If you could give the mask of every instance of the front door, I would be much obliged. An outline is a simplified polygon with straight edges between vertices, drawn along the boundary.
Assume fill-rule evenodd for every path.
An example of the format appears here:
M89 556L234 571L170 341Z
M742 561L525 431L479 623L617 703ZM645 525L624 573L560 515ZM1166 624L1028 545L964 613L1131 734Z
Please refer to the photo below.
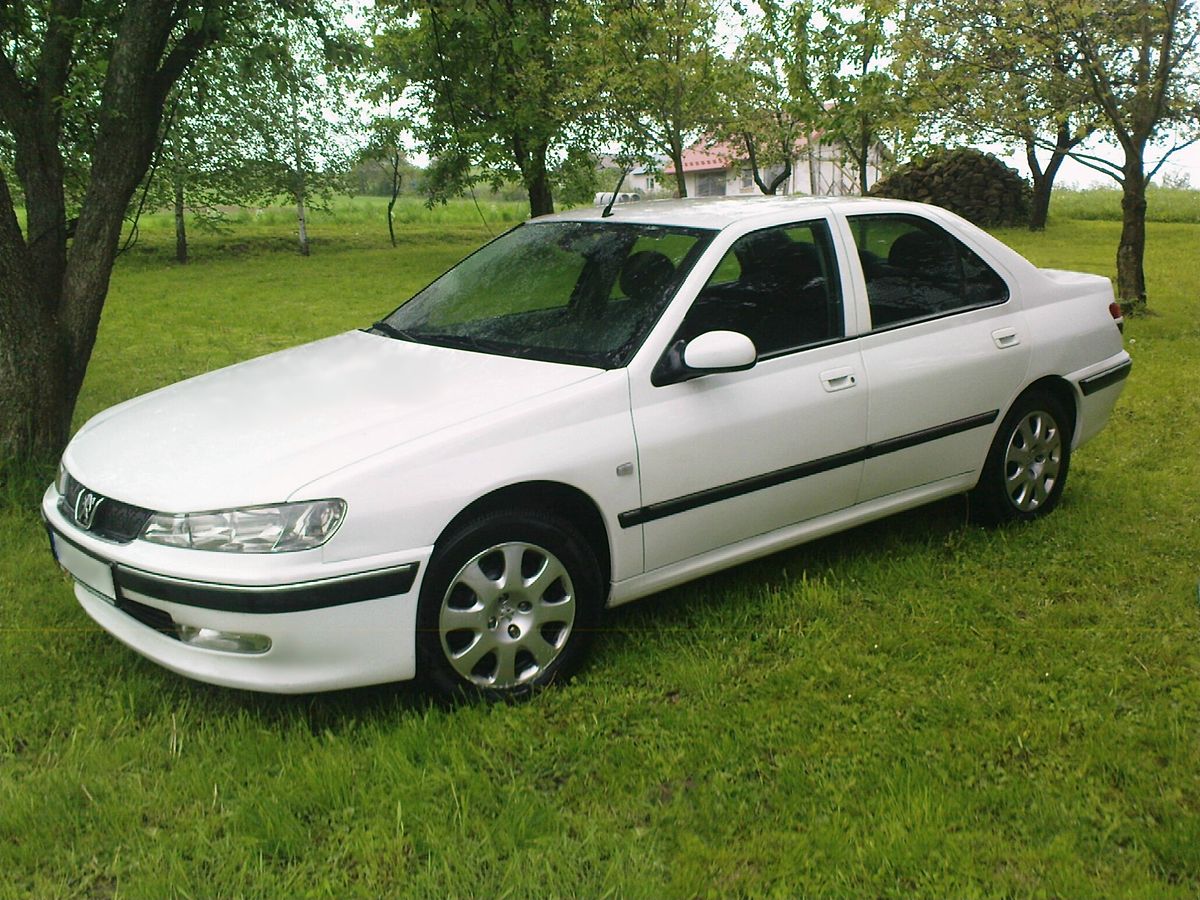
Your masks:
M643 506L621 515L625 527L643 526L647 571L854 504L862 467L856 452L865 442L868 391L856 339L848 338L841 279L828 226L821 220L751 232L736 241L700 292L671 344L679 348L700 334L722 329L748 335L758 350L758 364L745 371L715 373L658 387L648 379L631 384L632 410L637 441Z

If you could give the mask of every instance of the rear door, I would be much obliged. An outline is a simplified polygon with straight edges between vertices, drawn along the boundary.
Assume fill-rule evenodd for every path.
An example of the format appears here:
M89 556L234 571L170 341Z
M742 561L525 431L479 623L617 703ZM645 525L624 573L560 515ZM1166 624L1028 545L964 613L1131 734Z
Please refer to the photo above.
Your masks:
M871 390L867 427L868 452L859 497L860 502L972 472L982 464L998 418L1024 382L1029 363L1029 340L1024 318L1004 276L964 242L937 223L913 214L872 214L846 217L855 246L870 318L870 330L861 339L863 362Z

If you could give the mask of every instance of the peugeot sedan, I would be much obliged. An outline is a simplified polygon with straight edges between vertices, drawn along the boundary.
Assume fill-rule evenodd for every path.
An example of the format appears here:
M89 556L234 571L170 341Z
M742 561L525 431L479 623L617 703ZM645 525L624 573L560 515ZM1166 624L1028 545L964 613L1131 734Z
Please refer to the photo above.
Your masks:
M125 402L93 418L72 440L41 506L56 557L74 579L74 594L88 615L127 646L179 674L220 685L272 692L310 692L420 677L431 691L450 695L521 696L578 668L602 611L726 567L950 495L967 492L973 517L986 523L1035 519L1053 510L1065 488L1071 456L1106 424L1130 368L1109 281L1099 276L1038 268L991 236L941 208L889 200L813 198L726 198L630 204L538 217L491 241L374 325L212 372Z

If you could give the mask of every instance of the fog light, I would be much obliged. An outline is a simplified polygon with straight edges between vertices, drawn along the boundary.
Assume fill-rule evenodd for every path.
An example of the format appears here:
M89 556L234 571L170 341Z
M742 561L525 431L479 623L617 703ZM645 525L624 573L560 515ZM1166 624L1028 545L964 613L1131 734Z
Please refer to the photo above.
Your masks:
M262 654L271 648L271 641L269 637L262 635L234 633L182 624L178 624L176 628L180 641L191 646L220 651L247 654Z

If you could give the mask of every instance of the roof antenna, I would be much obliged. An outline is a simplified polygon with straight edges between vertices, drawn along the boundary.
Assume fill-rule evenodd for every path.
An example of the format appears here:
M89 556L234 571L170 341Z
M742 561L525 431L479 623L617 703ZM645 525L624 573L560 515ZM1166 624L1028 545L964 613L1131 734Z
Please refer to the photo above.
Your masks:
M612 209L624 180L630 169L623 166L620 177L608 203L601 214L602 219L612 216Z

